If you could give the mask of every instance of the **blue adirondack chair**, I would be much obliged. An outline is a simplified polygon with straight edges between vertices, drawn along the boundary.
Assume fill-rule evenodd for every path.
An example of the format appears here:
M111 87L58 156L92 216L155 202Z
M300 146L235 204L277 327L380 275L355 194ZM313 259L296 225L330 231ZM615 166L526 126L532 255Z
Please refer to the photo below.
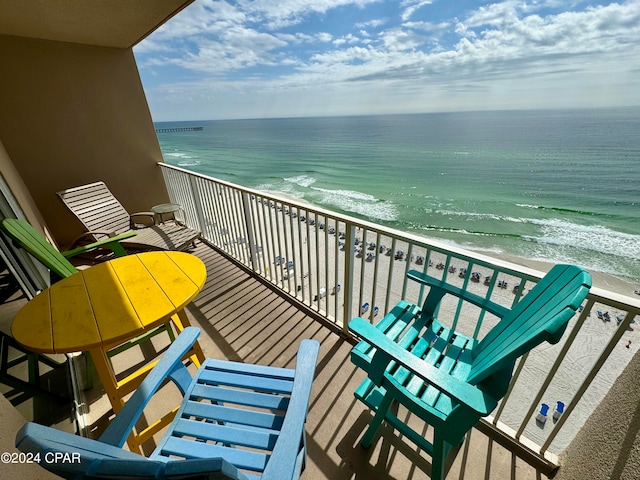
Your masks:
M285 480L299 478L305 462L306 449L304 428L319 346L315 340L303 340L298 351L295 370L207 359L193 377L180 360L200 335L199 328L187 327L177 338L97 441L33 423L26 424L17 434L16 445L21 451L39 455L43 467L65 478L101 478L192 479L199 478ZM146 405L166 379L172 380L185 397L172 423L149 458L124 450L123 445ZM48 461L57 458L69 461Z
M444 464L451 446L460 447L467 433L480 418L491 413L507 390L517 358L544 341L558 343L568 322L586 296L591 284L590 274L576 266L557 265L511 310L437 279L415 271L408 272L409 278L431 287L422 308L403 300L375 326L361 318L355 318L349 324L349 329L363 340L351 350L351 360L368 373L368 377L355 392L355 396L376 412L360 444L368 449L383 419L432 456L432 479L442 480L446 474ZM502 319L479 341L454 332L437 319L438 306L445 294L456 295ZM397 401L433 427L433 441L429 441L398 418L390 407Z

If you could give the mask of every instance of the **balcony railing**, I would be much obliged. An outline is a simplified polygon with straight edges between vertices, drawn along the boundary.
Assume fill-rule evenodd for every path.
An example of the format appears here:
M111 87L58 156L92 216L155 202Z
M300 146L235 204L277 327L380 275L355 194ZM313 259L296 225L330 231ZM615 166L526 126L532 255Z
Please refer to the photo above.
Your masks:
M356 315L376 321L402 298L420 304L426 293L420 286L407 280L406 271L416 269L510 308L541 278L541 272L316 207L298 200L260 192L160 163L171 201L183 205L186 224L202 231L204 239L290 298L292 302L313 313L348 336L347 322ZM557 464L557 455L565 449L627 363L635 349L622 338L632 327L634 317L640 313L640 300L593 287L579 314L572 319L562 341L556 345L542 345L521 358L516 367L510 390L490 417L483 420L482 427L494 430L499 437L549 465ZM453 327L475 338L481 337L498 321L495 317L455 300L443 303L439 316L442 320L459 321ZM551 406L547 421L541 423L537 418L542 402ZM552 412L558 400L565 405L563 414L554 418Z

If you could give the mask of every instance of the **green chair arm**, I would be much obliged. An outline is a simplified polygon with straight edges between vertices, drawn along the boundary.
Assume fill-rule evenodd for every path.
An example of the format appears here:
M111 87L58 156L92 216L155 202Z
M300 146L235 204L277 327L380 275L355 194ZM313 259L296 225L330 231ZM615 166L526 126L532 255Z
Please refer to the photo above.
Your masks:
M373 382L379 385L385 373L386 367L391 361L395 361L437 389L483 416L487 415L497 406L497 400L475 386L441 371L425 362L421 359L400 347L363 318L355 318L349 322L349 330L376 348L370 369L368 373Z
M117 257L125 256L126 252L119 242L122 240L130 238L136 235L136 232L127 232L122 234L100 240L96 242L73 249L62 253L65 258L69 258L92 250L98 248L107 248L113 251Z
M82 246L87 244L82 242L85 242L94 240L100 236L107 238L115 237L116 235L115 231L101 230L94 230L85 232L79 235L72 241L70 251L78 247L76 246Z

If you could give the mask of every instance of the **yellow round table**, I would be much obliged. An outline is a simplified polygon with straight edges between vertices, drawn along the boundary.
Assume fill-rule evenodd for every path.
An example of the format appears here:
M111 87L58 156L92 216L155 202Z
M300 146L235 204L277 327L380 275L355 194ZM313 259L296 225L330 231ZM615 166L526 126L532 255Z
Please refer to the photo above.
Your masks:
M38 353L67 353L81 351L90 351L97 372L116 414L124 404L123 397L135 389L157 360L119 381L106 352L171 320L178 333L190 324L184 309L203 288L206 278L206 267L199 258L188 253L160 251L122 257L89 268L60 281L40 293L23 307L13 320L12 333L15 339L26 348ZM198 343L189 354L197 367L205 359Z

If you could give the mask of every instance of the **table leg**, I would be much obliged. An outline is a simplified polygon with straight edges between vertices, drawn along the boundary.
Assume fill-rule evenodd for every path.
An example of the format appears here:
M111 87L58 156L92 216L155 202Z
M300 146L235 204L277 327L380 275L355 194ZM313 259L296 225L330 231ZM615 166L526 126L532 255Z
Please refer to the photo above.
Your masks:
M125 403L118 392L117 381L113 367L105 349L99 348L90 351L91 356L96 370L109 399L115 414L121 411ZM127 440L129 448L132 452L143 454L140 445L141 443L134 432L131 432Z
M156 363L158 359L151 362L120 382L120 389L112 364L105 348L98 348L90 351L96 370L109 399L115 415L123 408L124 404L121 394L125 395L138 386L141 380ZM131 451L142 454L140 445L156 432L161 427L169 423L175 414L175 410L159 421L157 425L153 424L138 435L133 432L129 435L127 442ZM184 310L181 310L170 318L176 329L178 334L187 327L191 325ZM198 369L205 360L200 344L196 341L190 351L190 359Z
M178 313L172 317L172 321L176 328L178 334L187 327L191 325L189 321L186 313L183 308ZM190 358L196 367L199 368L205 359L203 352L197 340L192 347L191 350L193 353Z
M112 406L114 413L118 413L123 408L124 402L118 393L116 376L109 358L106 351L100 348L89 350L97 373L106 392Z

